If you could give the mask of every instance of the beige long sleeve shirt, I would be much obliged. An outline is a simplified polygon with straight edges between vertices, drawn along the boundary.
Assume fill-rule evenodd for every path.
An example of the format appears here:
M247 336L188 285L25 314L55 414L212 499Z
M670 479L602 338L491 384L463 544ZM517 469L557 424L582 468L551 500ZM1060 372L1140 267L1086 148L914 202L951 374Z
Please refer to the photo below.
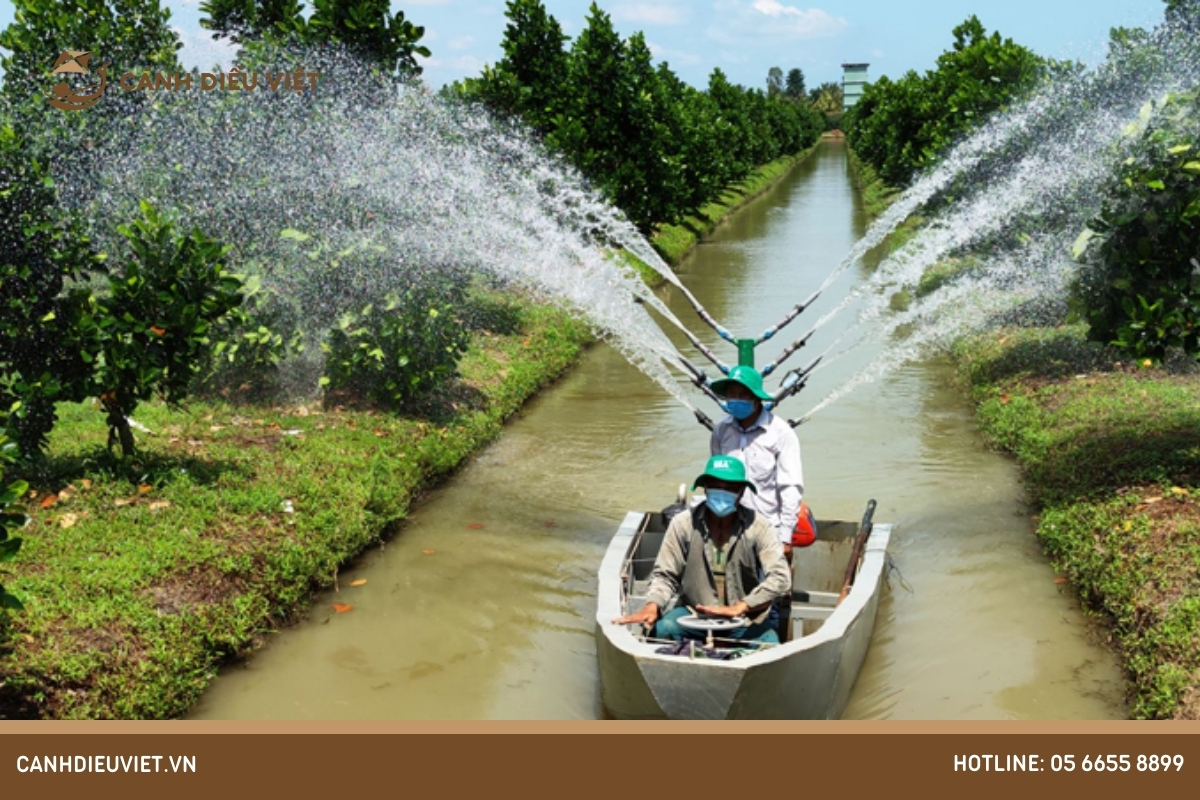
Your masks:
M731 537L724 579L726 598L719 597L716 580L706 547L710 540L704 520L705 506L701 505L674 518L667 530L653 569L647 599L657 605L661 614L678 604L719 606L744 600L752 609L767 605L752 621L761 624L769 612L769 603L791 591L791 576L780 541L773 528L762 516L745 507L738 507L738 527Z

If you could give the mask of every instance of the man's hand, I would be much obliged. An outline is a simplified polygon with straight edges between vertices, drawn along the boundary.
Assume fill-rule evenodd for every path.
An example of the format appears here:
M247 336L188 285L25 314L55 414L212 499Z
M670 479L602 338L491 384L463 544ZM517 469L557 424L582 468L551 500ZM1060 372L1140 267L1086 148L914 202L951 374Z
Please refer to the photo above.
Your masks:
M783 543L783 550L784 556L790 563L792 559L793 546L789 543Z
M695 608L698 612L714 616L730 618L744 616L749 613L750 608L745 601L738 601L737 603L727 606L708 606L700 605Z
M640 611L634 614L625 616L614 620L614 624L624 625L631 624L640 624L646 627L653 626L659 616L658 606L652 602L646 604Z

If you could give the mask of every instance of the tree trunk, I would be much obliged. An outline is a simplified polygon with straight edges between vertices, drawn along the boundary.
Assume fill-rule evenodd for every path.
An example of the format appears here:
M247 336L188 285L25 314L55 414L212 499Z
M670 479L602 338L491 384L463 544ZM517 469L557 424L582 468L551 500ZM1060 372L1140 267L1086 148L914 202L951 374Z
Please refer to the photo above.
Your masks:
M108 442L110 452L114 443L119 441L123 456L127 458L132 457L135 453L135 447L134 438L126 416L117 403L105 404L108 412L107 422L110 428Z

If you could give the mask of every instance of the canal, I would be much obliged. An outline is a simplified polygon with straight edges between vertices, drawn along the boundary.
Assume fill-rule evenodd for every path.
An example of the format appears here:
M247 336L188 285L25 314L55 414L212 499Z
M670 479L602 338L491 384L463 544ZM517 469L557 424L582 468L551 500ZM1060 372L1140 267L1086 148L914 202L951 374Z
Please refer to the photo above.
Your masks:
M596 574L605 546L628 509L660 509L701 470L708 453L708 434L691 415L610 348L599 345L559 383L530 403L499 440L421 504L387 547L372 550L340 576L340 591L323 594L303 622L278 634L254 657L224 670L195 709L194 719L553 719L602 717L593 636ZM869 497L879 500L876 520L895 523L891 551L896 566L880 606L873 642L845 716L849 718L948 719L1101 719L1127 716L1119 666L1038 547L1013 463L986 448L944 363L904 365L835 402L799 429L808 501L821 518L859 519ZM788 177L725 224L679 269L682 280L719 321L739 335L756 335L815 290L864 231L867 221L849 177L844 144L827 140ZM880 352L867 345L815 374L808 388L784 407L785 416L800 416ZM787 330L798 336L864 276L865 265L847 271L814 308ZM827 348L854 318L848 311L820 330L793 360L799 366ZM678 292L663 291L674 312L731 362L736 359L697 319ZM782 343L760 353L760 364L772 358ZM350 613L333 613L334 602L354 605Z

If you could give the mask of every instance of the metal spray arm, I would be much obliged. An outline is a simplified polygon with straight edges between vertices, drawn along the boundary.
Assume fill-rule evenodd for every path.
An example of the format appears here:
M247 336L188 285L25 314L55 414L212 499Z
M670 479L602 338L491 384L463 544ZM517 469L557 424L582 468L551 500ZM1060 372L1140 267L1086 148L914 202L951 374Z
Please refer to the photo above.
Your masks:
M716 321L703 307L690 291L681 284L675 284L690 303L703 321L715 330L721 338L736 345L737 341L733 335Z
M797 305L777 324L763 333L755 343L760 344L770 339L795 319L819 298L821 291L819 290L803 303Z
M806 385L810 375L820 363L824 356L820 356L804 368L791 372L785 380L781 388L772 398L773 407L777 408L782 401L800 392Z
M798 350L805 346L815 332L815 328L800 339L788 346L775 361L767 365L761 370L761 374L765 377L769 375L773 372L788 358Z
M681 326L680 329L691 343L698 350L707 358L724 374L729 374L731 368L717 357L714 353L689 331Z
M707 375L701 370L686 359L681 356L678 360L692 376L692 383L699 388L711 399L719 405L721 404L721 400L712 389Z

